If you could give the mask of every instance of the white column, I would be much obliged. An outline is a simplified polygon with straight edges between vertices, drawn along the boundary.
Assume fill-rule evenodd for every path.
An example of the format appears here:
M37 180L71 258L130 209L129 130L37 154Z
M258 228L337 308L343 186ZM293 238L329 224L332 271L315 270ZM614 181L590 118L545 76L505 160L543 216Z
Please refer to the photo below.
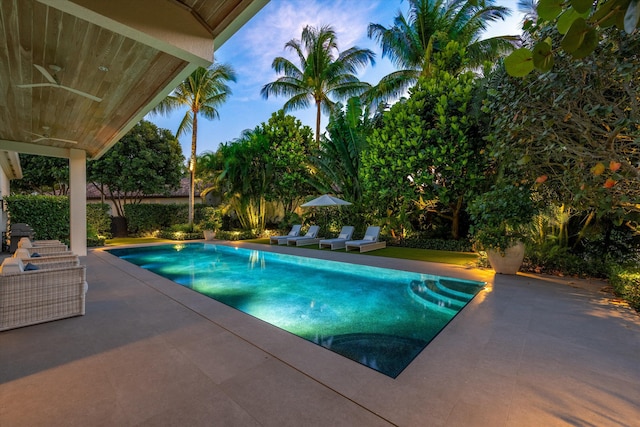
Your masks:
M70 149L69 165L70 169L69 179L70 193L70 230L71 250L76 254L80 256L87 256L87 250L86 208L86 154L84 150Z

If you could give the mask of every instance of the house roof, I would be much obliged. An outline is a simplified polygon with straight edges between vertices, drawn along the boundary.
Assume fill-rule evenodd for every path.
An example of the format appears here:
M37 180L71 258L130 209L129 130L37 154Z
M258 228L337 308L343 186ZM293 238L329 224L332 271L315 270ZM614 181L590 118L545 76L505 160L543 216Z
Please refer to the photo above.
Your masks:
M143 198L189 198L190 180L187 176L186 178L181 178L179 187L175 190L173 190L168 194L153 194L144 196ZM102 196L99 190L91 183L87 183L87 199L101 199ZM208 186L197 181L195 189L195 197L201 197L201 191ZM107 185L104 189L108 189Z

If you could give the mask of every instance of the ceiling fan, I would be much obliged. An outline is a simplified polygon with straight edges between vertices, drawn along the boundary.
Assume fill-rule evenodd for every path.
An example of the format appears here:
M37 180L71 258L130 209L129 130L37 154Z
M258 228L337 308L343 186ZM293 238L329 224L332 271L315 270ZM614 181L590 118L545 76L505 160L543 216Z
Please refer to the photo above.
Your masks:
M69 87L61 85L56 78L52 75L43 67L37 64L33 64L36 69L38 69L48 82L48 83L21 84L16 86L22 88L47 87L54 87L66 90L76 94L90 99L97 102L101 102L102 98L97 97L88 93ZM60 66L54 65L49 66L55 73L61 70Z
M39 134L32 132L28 132L28 133L37 137L36 139L32 139L31 143L32 142L36 143L45 140L57 141L62 142L73 144L77 144L77 141L58 138L51 137L47 132L49 128L47 127L43 127L44 131L44 134Z

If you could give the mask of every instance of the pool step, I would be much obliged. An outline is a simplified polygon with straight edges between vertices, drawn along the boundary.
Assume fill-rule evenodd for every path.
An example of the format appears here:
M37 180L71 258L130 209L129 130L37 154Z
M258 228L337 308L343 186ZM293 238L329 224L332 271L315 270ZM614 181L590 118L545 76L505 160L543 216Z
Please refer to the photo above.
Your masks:
M451 289L443 284L438 280L414 280L408 284L408 290L411 297L416 301L427 307L448 313L454 315L464 307L468 301L472 299L474 295L456 290Z

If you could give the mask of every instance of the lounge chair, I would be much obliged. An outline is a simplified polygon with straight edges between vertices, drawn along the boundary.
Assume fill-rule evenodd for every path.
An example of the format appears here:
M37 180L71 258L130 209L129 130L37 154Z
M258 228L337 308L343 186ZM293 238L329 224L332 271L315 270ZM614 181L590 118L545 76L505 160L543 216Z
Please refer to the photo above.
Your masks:
M19 242L19 246L21 242L24 247L35 247L40 246L55 245L59 245L64 244L59 240L33 240L33 241L27 237L22 237Z
M79 257L73 253L67 252L62 252L54 254L50 256L34 257L32 258L28 250L24 248L18 248L12 257L21 259L25 267L30 264L39 268L49 269L71 267L80 265Z
M319 248L321 249L327 247L333 250L345 248L345 243L351 239L354 231L354 226L343 226L339 235L337 238L328 239L324 239L319 241Z
M309 228L307 232L304 236L291 237L287 238L287 245L291 245L300 246L310 245L318 243L320 239L317 236L321 227L314 225Z
M45 268L26 272L20 258L5 258L0 269L0 331L81 315L85 315L85 297L88 287L86 281L86 266L78 266L62 268Z
M49 243L41 245L36 246L28 239L22 238L18 243L18 249L26 249L32 256L35 252L41 255L68 252L68 248L65 244L59 243Z
M292 237L299 236L301 228L301 224L296 224L292 226L291 230L288 235L284 236L271 236L270 239L270 244L277 244L282 245L287 244L287 238Z
M382 241L378 241L380 231L380 227L374 226L369 226L366 231L364 236L362 240L348 241L345 243L345 247L346 251L358 249L361 253L373 250L381 249L386 247L386 242Z

